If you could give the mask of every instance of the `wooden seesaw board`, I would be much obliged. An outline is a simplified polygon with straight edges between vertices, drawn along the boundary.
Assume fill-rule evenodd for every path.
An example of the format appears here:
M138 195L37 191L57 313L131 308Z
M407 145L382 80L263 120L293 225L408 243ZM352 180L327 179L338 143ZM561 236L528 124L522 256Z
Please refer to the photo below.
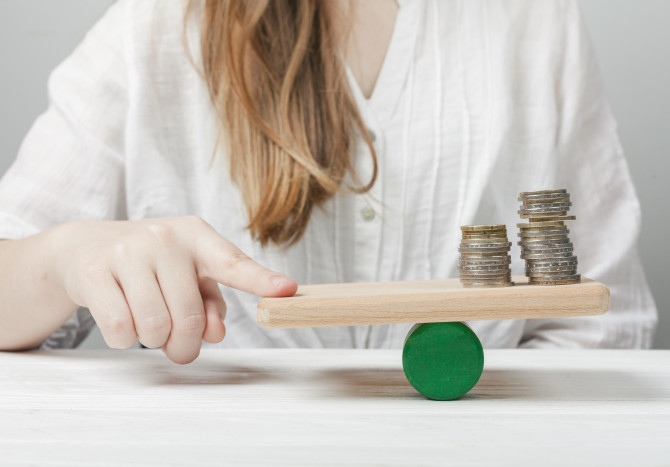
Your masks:
M483 320L571 317L603 314L609 309L610 293L605 285L584 277L579 284L552 286L528 285L527 280L524 276L513 277L516 286L499 288L463 288L458 278L450 279L386 282L301 285L294 297L264 298L257 306L257 320L260 326L267 328L290 328L384 324L449 322Z

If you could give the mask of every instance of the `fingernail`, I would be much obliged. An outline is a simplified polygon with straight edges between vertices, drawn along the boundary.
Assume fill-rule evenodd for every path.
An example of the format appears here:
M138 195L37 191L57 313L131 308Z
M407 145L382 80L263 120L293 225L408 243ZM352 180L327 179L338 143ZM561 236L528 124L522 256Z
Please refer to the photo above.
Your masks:
M271 281L272 281L273 285L277 287L282 287L287 284L290 280L284 276L274 276Z

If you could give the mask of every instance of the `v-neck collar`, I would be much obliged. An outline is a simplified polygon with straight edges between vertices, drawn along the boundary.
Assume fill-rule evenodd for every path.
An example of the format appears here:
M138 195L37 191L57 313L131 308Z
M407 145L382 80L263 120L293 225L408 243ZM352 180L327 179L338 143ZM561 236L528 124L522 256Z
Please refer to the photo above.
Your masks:
M390 119L402 94L413 58L423 0L397 0L398 8L392 33L382 65L370 98L365 97L349 65L345 59L344 63L350 87L359 106L365 107L367 111L372 112L377 120L381 123Z

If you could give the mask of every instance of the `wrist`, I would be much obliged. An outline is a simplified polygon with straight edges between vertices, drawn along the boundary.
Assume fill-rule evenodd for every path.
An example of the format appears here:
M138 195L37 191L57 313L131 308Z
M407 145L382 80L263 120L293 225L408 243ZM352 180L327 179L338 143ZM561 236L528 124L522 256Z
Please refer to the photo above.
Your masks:
M82 306L69 296L65 272L73 258L72 252L68 248L68 242L73 238L75 226L80 222L76 221L58 225L44 231L33 239L37 241L31 252L38 255L39 262L38 280L42 282L59 302L75 307Z

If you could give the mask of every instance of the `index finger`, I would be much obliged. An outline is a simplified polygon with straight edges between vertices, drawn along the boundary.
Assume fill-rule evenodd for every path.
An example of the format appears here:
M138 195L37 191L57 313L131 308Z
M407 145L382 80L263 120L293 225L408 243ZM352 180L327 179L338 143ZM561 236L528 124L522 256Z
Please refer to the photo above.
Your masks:
M298 284L293 280L282 274L263 267L248 256L232 243L220 235L213 229L208 229L198 238L199 242L195 247L195 259L198 276L212 279L224 285L263 297L274 297L293 296L297 290Z

